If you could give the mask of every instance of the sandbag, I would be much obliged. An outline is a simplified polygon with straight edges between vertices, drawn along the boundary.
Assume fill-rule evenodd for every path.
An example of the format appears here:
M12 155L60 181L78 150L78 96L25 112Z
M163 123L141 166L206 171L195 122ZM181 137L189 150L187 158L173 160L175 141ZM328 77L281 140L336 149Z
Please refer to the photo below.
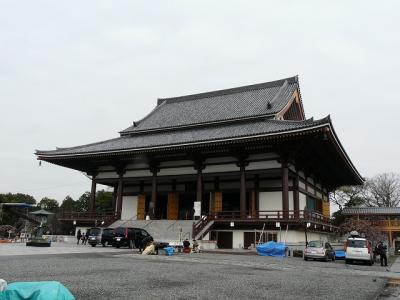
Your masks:
M7 289L0 293L0 300L64 300L75 300L75 297L71 293L65 286L60 283L56 281L44 281L42 282L16 282L8 284Z
M142 255L148 255L155 254L155 246L156 245L152 244L148 246L147 246L145 250L142 253Z
M277 242L269 241L271 242L264 243L256 246L257 253L262 256L282 257L286 256L286 254L287 246L282 242Z

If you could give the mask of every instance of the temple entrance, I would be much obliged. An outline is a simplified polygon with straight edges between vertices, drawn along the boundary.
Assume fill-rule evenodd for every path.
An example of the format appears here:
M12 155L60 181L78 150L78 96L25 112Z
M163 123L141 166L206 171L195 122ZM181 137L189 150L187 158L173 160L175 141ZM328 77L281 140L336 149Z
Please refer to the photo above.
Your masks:
M223 197L222 206L222 211L226 212L229 211L233 211L237 212L240 211L240 193L239 191L237 192L223 192L223 194L222 199Z
M194 214L193 208L194 206L194 202L196 199L196 194L192 192L186 192L184 193L180 193L179 202L179 219L182 220L193 220Z
M233 232L229 232L219 231L217 232L215 232L217 243L218 248L221 249L232 249L233 247Z
M167 219L167 211L168 199L168 195L166 194L157 194L157 202L155 211L155 215L157 219Z
M238 191L236 192L223 192L223 194L222 211L226 211L239 212L240 210L240 192ZM248 211L250 210L251 202L250 193L246 191L246 210Z

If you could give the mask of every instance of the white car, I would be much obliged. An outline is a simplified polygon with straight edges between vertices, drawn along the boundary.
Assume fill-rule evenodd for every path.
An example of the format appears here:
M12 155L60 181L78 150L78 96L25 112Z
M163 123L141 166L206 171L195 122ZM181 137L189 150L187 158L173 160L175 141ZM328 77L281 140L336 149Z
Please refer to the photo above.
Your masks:
M347 263L351 263L354 261L360 261L365 262L369 265L372 265L374 263L373 256L373 251L371 242L364 238L352 237L353 238L348 238L346 242L344 247L346 252L345 259L346 265Z

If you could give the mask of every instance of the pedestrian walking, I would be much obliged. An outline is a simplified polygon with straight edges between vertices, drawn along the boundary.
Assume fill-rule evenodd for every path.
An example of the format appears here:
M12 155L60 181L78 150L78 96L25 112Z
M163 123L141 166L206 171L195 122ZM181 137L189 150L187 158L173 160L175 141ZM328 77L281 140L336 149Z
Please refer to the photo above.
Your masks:
M77 234L77 245L79 245L79 242L82 236L81 231L82 230L78 229Z
M386 244L385 246L381 240L378 244L378 253L380 256L380 260L381 266L387 266L387 254L386 256L387 249Z
M86 245L89 238L89 234L90 234L89 230L87 230L84 236L84 245Z

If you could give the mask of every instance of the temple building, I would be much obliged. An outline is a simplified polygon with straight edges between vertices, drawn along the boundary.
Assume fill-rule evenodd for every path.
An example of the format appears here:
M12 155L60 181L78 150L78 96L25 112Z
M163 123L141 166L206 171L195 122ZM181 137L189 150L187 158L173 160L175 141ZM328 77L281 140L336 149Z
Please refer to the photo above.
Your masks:
M89 223L103 218L110 224L117 219L128 220L188 220L193 223L192 238L217 240L221 248L234 248L245 247L254 242L256 229L264 229L266 240L278 239L279 228L286 230L285 237L287 241L300 242L305 240L304 230L314 239L333 234L337 229L330 222L329 193L340 186L363 184L363 179L347 155L334 130L330 117L317 120L306 119L297 76L275 81L185 96L158 99L156 107L146 116L120 132L120 137L91 144L47 151L36 150L37 159L86 173L92 178L90 210L86 215L65 215L63 220L76 220ZM96 184L103 184L114 188L114 210L102 217L94 212Z
M359 220L363 220L369 223L369 225L377 228L383 233L387 235L387 240L389 247L395 247L395 254L400 254L400 207L345 207L342 211L342 215L347 219Z

